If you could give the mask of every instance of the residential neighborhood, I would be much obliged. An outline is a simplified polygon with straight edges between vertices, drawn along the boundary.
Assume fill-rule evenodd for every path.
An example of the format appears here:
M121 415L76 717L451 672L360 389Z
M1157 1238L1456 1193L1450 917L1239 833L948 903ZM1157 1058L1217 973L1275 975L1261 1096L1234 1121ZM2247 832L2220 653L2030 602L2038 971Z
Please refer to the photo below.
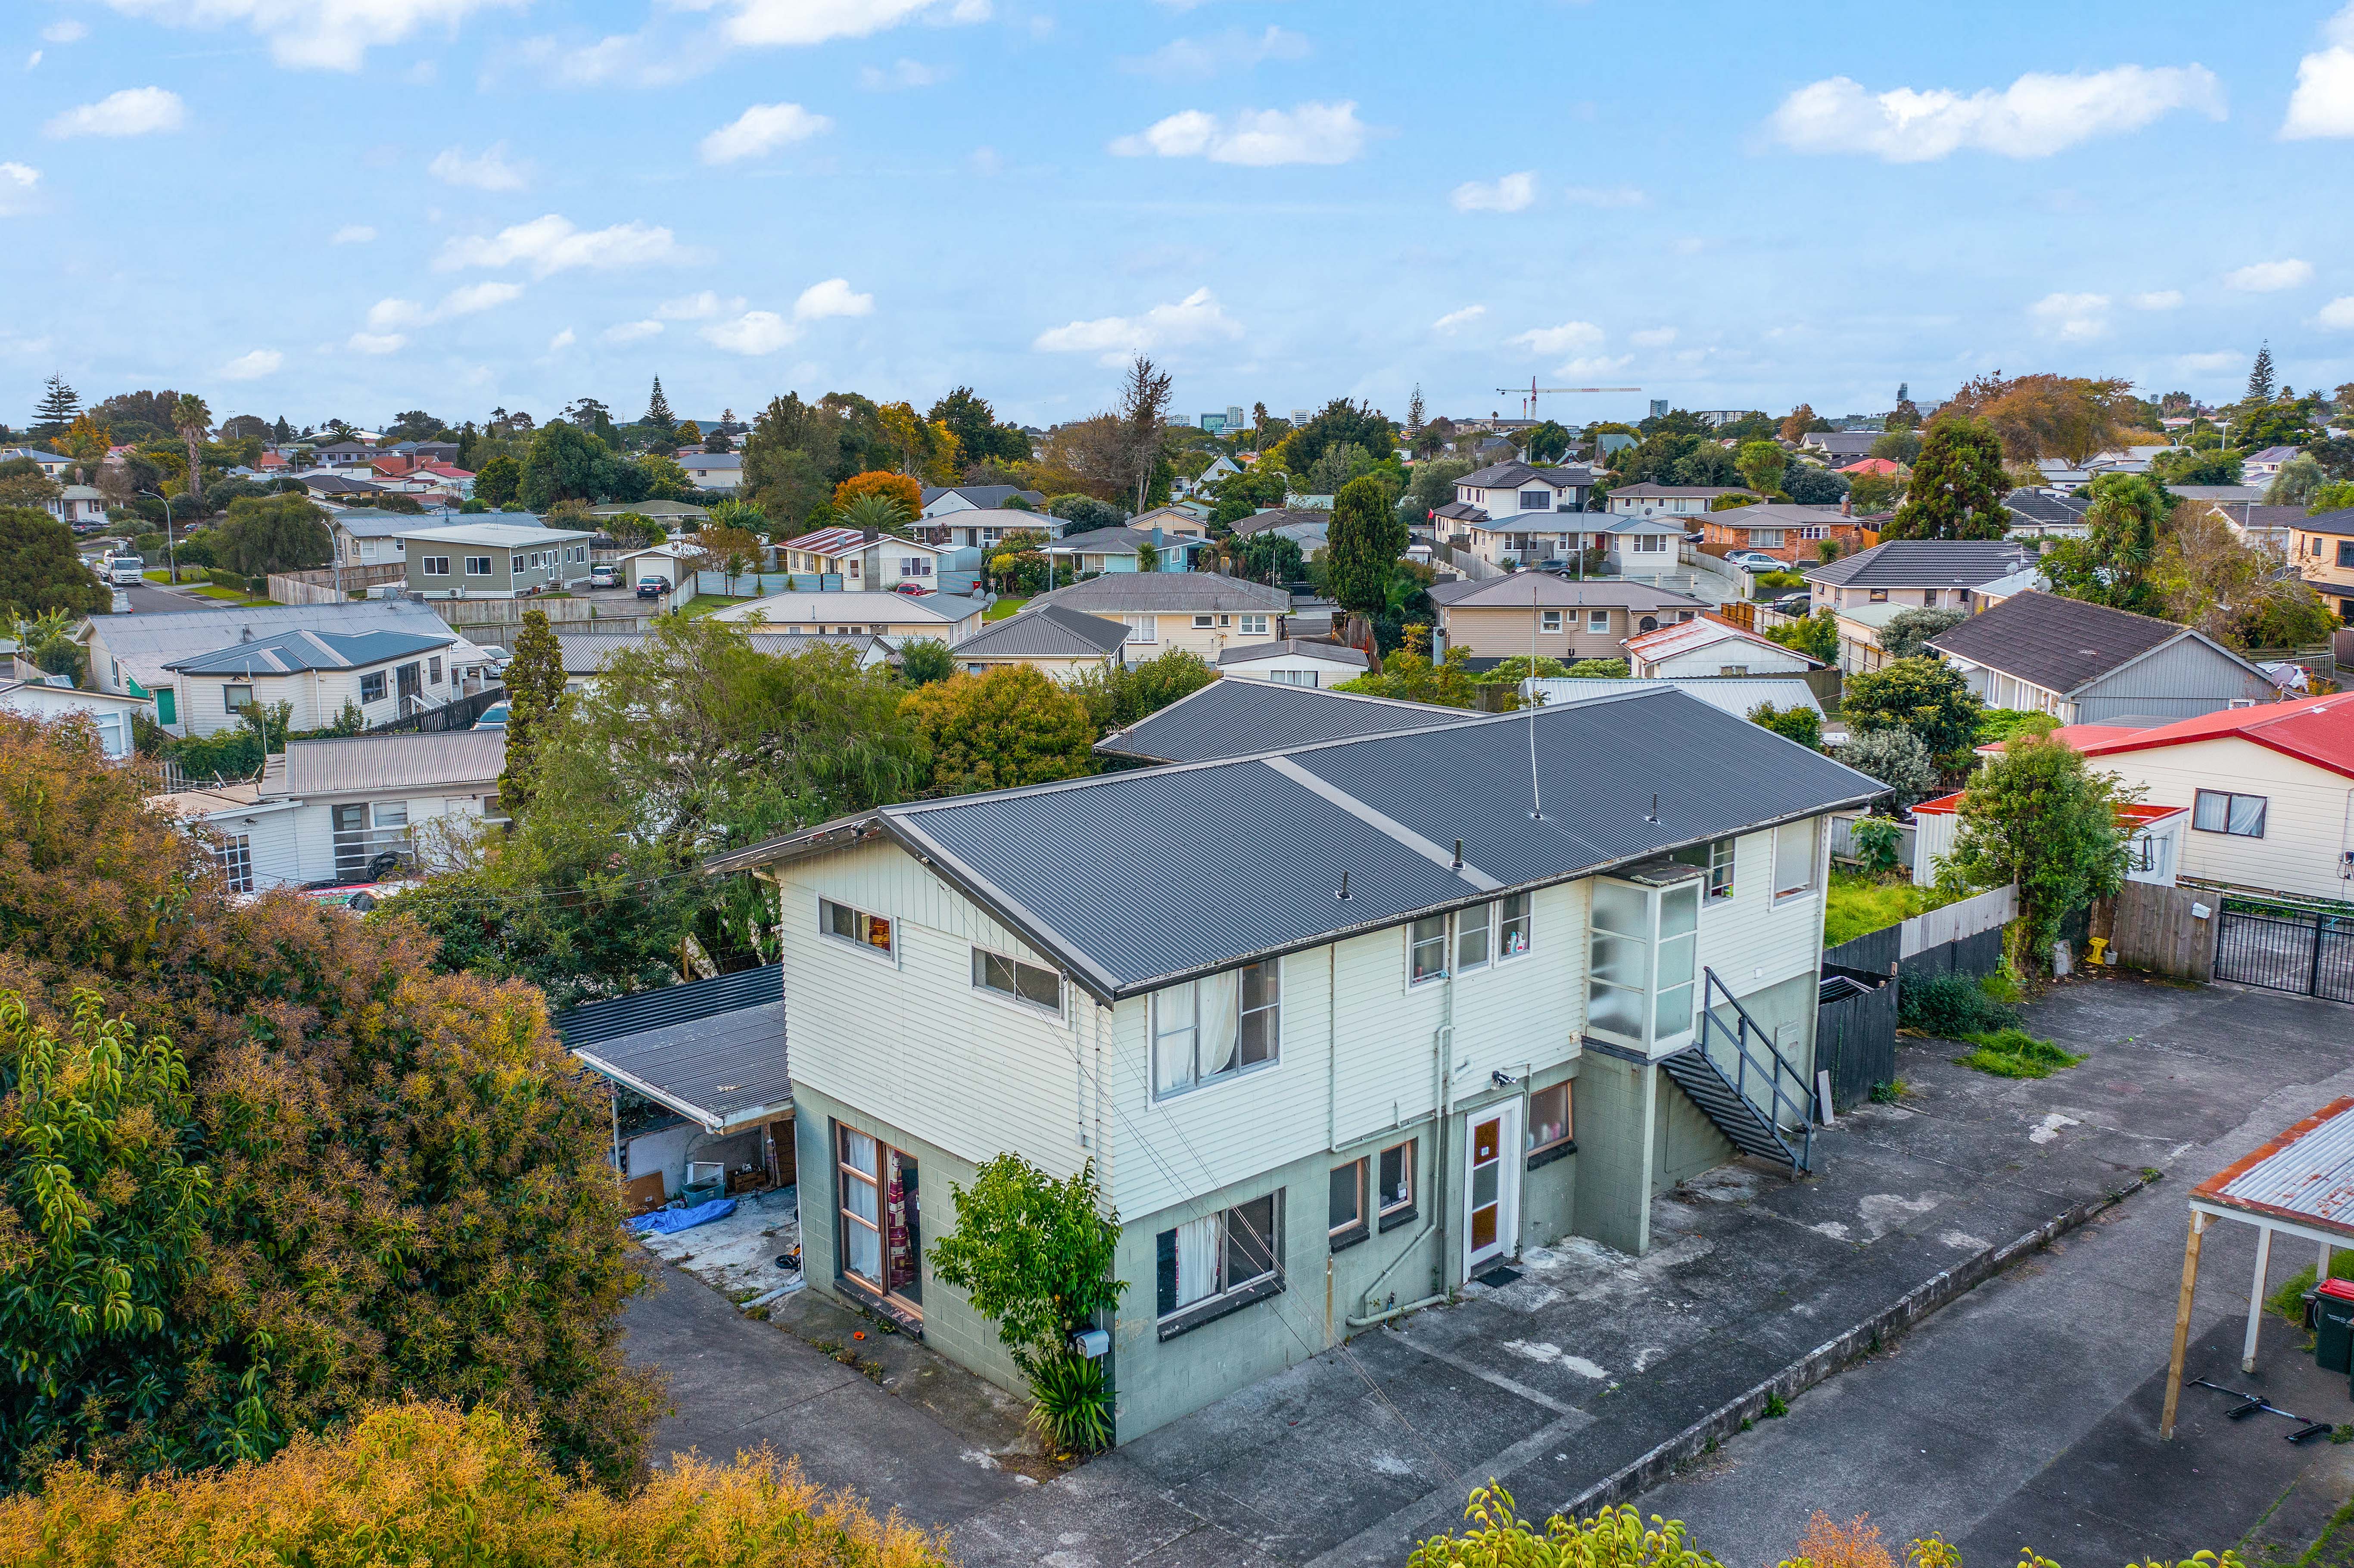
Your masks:
M2354 1539L2354 290L2330 178L2354 124L2354 11L1790 15L1540 5L1482 20L1573 86L1499 91L1498 50L1313 1L1066 9L936 3L191 7L118 2L23 15L0 221L21 229L0 384L0 1560L37 1563L418 1562L689 1568L2342 1568ZM2128 246L2190 187L2231 190L2237 217Z

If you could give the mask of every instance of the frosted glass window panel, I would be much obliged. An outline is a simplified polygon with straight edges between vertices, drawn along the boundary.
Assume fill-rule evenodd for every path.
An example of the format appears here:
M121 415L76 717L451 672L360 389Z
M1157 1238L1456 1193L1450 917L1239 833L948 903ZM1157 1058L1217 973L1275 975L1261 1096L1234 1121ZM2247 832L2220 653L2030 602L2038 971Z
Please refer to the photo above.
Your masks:
M1487 904L1458 913L1457 969L1459 972L1483 968L1490 958L1491 926L1494 905Z
M1815 825L1812 819L1804 821L1783 824L1776 830L1775 860L1775 893L1777 897L1808 890L1814 883L1816 853Z
M1595 929L1649 939L1649 897L1643 890L1616 883L1597 880L1593 884L1592 921Z
M1664 891L1660 897L1660 915L1659 936L1663 940L1697 930L1700 884L1696 881Z
M1659 988L1691 983L1694 978L1696 937L1687 935L1661 942L1659 948L1654 984Z
M1587 1026L1590 1030L1638 1040L1643 1033L1645 993L1640 991L1597 984L1590 987Z
M1162 990L1153 998L1155 1083L1158 1093L1165 1094L1186 1087L1193 1084L1197 1022L1197 998L1194 985L1187 983Z
M1662 989L1659 994L1655 1015L1655 1039L1664 1040L1687 1032L1692 1027L1692 1006L1694 989L1690 983Z
M1648 944L1636 938L1597 932L1593 938L1592 976L1597 980L1640 989L1648 986Z

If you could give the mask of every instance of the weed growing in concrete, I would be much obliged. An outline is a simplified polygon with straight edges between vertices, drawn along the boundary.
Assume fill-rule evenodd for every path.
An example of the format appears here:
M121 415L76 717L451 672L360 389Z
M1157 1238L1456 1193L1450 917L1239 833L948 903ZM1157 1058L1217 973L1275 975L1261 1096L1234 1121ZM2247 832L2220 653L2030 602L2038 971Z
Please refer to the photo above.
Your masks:
M1956 1059L1957 1063L1997 1076L2010 1078L2044 1078L2054 1071L2078 1065L2085 1057L2068 1052L2051 1041L2035 1038L2014 1025L1992 1032L1965 1034L1961 1037L1975 1049Z
M2265 1308L2295 1326L2305 1327L2304 1294L2315 1288L2317 1277L2316 1266L2306 1265L2265 1298ZM2330 1271L2331 1278L2354 1279L2354 1252L2333 1248Z
M1870 1097L1872 1103L1882 1105L1891 1105L1898 1103L1908 1091L1909 1086L1901 1078L1872 1085L1870 1091Z
M1764 1416L1768 1419L1780 1418L1786 1416L1789 1409L1787 1402L1776 1392L1769 1393L1763 1411Z

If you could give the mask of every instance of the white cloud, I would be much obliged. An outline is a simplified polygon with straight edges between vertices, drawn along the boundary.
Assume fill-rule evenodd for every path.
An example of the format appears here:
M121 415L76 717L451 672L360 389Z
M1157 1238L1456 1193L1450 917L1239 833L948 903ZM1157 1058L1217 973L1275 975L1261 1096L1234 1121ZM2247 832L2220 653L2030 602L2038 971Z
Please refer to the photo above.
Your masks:
M700 335L716 347L752 357L775 353L798 340L800 329L776 313L758 309L703 328Z
M460 145L442 150L429 164L428 172L435 178L448 185L492 192L520 191L527 186L533 167L529 161L510 159L505 143L500 142L470 157Z
M1459 212L1516 212L1528 208L1535 200L1535 175L1532 172L1521 172L1504 175L1492 182L1469 181L1454 188L1450 199L1453 207Z
M355 333L347 342L347 347L355 352L374 355L388 355L400 349L407 342L406 336L398 334L384 334Z
M2232 368L2245 364L2245 354L2236 351L2212 351L2187 354L2177 356L2176 365L2182 371L2199 373L2213 373Z
M2297 258L2276 261L2256 263L2243 267L2225 274L2223 281L2226 286L2239 291L2262 292L2274 291L2304 284L2311 280L2314 270L2310 263Z
M2354 5L2349 5L2324 25L2322 31L2326 48L2306 54L2298 64L2297 79L2280 133L2284 139L2354 136Z
M415 301L394 297L379 301L368 313L367 325L379 333L429 324L479 313L514 302L525 292L523 285L501 281L484 281L451 290L430 310Z
M72 44L88 36L89 27L80 21L69 18L55 21L41 29L40 37L48 43L60 45Z
M520 7L525 0L105 0L115 11L172 26L208 27L239 24L268 41L274 62L288 68L357 70L370 47L397 45L422 27L436 25L453 30L472 14L497 7Z
M44 57L44 50L35 49L28 56L25 64L24 69L29 72L37 67Z
M33 202L41 176L39 171L23 163L0 161L0 217L28 211Z
M810 138L831 128L832 122L826 116L811 113L797 104L790 102L750 106L737 120L705 136L700 143L700 156L705 164L718 164L765 154L779 147Z
M1649 198L1645 192L1635 186L1621 185L1613 187L1576 186L1566 187L1564 194L1572 204L1611 208L1633 207L1647 205Z
M577 335L572 328L568 327L561 330L552 336L548 343L546 352L551 355L558 353L573 345L577 341Z
M2317 317L2317 324L2333 329L2354 329L2354 295L2338 297L2322 307Z
M1119 63L1123 70L1166 79L1207 79L1230 70L1246 70L1267 60L1297 60L1310 54L1309 41L1300 34L1271 25L1257 36L1240 28L1202 38L1185 37L1172 40L1149 55L1123 58Z
M122 90L95 103L82 105L53 117L44 125L44 134L52 138L85 136L123 137L181 130L186 121L185 105L177 94L158 87Z
M1214 163L1257 166L1300 164L1336 164L1352 161L1363 153L1369 129L1357 119L1353 101L1331 104L1306 102L1290 111L1241 111L1224 118L1201 111L1185 111L1167 117L1140 132L1120 137L1109 143L1109 151L1121 156L1204 157Z
M1119 365L1133 355L1193 344L1214 339L1233 341L1244 335L1241 325L1226 315L1207 287L1202 287L1178 302L1157 305L1137 316L1077 321L1041 333L1034 342L1034 349L1044 352L1094 353L1105 365Z
M1608 374L1623 368L1632 362L1632 355L1575 357L1555 367L1554 374L1568 376L1599 376Z
M495 267L527 264L537 278L577 268L610 270L671 262L685 259L670 228L633 221L584 232L560 216L552 214L503 229L495 237L457 237L446 242L435 266L445 270L472 266Z
M614 344L624 344L641 341L660 335L665 331L663 323L656 320L649 319L612 325L599 334L603 341Z
M975 149L966 161L975 174L982 177L993 177L1003 171L1003 159L992 147L984 145Z
M720 29L726 41L744 46L810 46L846 37L864 37L917 18L943 25L976 23L987 19L992 11L988 0L671 0L677 8L697 10L720 9L726 14Z
M1449 333L1477 321L1486 314L1488 309L1482 304L1472 304L1445 314L1432 323L1432 330L1443 333Z
M861 86L869 90L886 90L928 87L946 80L952 73L952 68L933 66L902 57L887 70L870 66L862 69L860 75Z
M2103 71L2066 75L2030 72L2002 90L1984 89L1966 96L1949 90L1899 88L1874 94L1844 75L1816 82L1792 92L1768 120L1775 139L1797 152L1811 154L1871 154L1891 163L1931 162L1967 147L2016 159L2047 156L2092 137L2137 130L2176 110L2193 110L2219 121L2225 117L2223 95L2213 73L2196 64L2185 67L2118 66Z
M593 44L568 48L551 38L534 39L525 46L524 57L567 86L619 85L649 88L677 85L708 69L710 59L668 43L651 28L638 33L610 35Z
M1677 329L1670 327L1638 330L1629 334L1629 341L1638 346L1650 347L1664 347L1672 344L1678 335Z
M742 312L747 302L741 297L725 301L713 291L705 290L666 302L657 305L654 315L663 320L681 321L710 319L723 314Z
M377 231L374 227L364 225L346 225L337 229L331 238L330 243L336 245L372 243L377 237Z
M874 295L853 292L845 279L834 278L809 286L798 298L793 311L794 319L800 322L843 317L863 316L872 313Z
M260 378L275 373L282 364L283 355L276 349L255 349L230 361L217 372L222 378L234 381L244 381Z
M2106 331L2109 297L2098 293L2054 291L2030 306L2030 313L2044 330L2065 341L2084 341L2098 337Z
M1523 344L1538 355L1553 355L1598 346L1606 335L1599 326L1587 322L1574 320L1554 327L1532 329L1507 341L1514 344Z
M2137 309L2147 311L2168 311L2179 308L2184 303L2184 297L2179 291L2168 290L2137 293L2131 296L2128 302Z

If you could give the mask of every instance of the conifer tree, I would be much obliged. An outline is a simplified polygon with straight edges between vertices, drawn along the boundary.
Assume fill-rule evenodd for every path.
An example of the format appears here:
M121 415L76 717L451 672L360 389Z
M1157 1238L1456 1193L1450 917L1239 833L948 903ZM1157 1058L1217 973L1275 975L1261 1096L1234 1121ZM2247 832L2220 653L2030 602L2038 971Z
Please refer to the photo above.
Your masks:
M2245 396L2249 400L2269 402L2273 398L2274 387L2274 370L2267 342L2262 344L2252 367Z
M653 379L650 399L642 422L657 428L666 435L674 429L675 420L657 375Z
M70 424L80 410L80 400L77 392L62 379L60 375L54 374L46 380L43 393L35 409L33 431L37 437L52 437Z

